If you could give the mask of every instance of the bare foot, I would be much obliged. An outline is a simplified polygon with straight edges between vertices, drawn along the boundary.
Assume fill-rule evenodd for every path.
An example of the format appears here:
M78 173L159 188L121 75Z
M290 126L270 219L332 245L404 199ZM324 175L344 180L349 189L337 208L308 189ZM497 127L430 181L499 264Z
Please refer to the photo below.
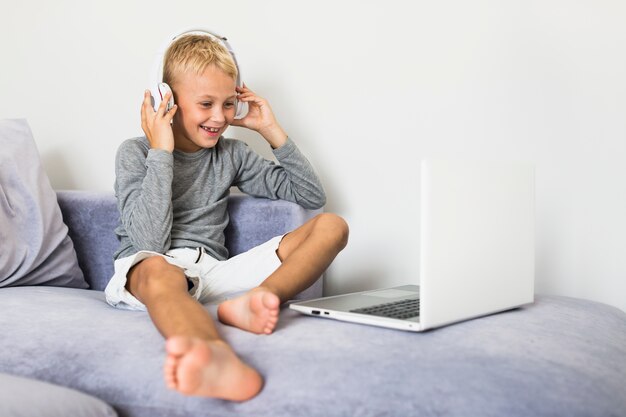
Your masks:
M280 302L279 297L270 291L262 287L258 287L251 290L245 294L232 300L228 300L220 304L218 308L218 318L222 323L230 325L258 334L271 334L273 331L278 321Z
M186 337L170 337L166 343L167 358L165 362L164 371L167 386L186 395L210 397L236 401L244 401L250 399L260 392L264 382L258 372L241 361L227 344L220 340L205 341L201 339Z

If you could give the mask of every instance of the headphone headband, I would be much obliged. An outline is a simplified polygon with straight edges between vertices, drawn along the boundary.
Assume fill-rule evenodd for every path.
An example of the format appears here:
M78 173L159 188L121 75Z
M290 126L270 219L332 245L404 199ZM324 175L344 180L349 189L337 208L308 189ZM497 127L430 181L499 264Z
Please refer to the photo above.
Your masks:
M219 42L230 54L234 62L237 69L237 77L236 84L238 87L242 87L242 80L241 71L234 51L227 38L207 29L197 28L191 28L169 37L157 54L155 65L156 74L151 85L155 85L163 81L164 56L168 49L174 41L183 36L191 34L198 34L207 36L207 35Z
M155 86L163 82L163 70L165 53L174 41L185 35L192 34L198 34L208 36L220 43L230 54L233 60L237 70L236 87L243 87L241 71L234 51L227 39L227 38L207 29L199 28L191 28L169 37L158 51L156 56L151 78L151 82L154 100L158 100L158 91ZM247 111L247 103L238 102L238 104L235 118L241 118Z

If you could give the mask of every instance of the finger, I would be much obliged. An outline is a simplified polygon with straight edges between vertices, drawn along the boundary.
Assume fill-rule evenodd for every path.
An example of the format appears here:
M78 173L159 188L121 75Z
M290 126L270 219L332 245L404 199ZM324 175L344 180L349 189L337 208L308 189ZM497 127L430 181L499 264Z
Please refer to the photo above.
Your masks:
M152 97L150 90L145 90L144 95L144 99L142 105L145 106L152 108L153 108Z
M251 94L249 95L244 95L238 99L242 102L250 103L248 104L250 105L254 105L259 107L263 107L267 106L267 101L262 98Z
M257 96L253 93L251 92L247 92L249 93L243 93L238 96L238 99L244 101L257 100L261 100L263 99Z
M166 107L169 100L172 94L171 92L167 92L163 98L161 102L157 111L157 115L160 117L164 116L166 112Z
M141 106L143 112L145 107L150 104L150 94L148 90L146 90L145 92L144 90L144 95Z
M178 106L175 104L166 114L165 116L166 120L171 121L173 118L176 112L177 112Z
M241 127L245 127L245 125L243 122L244 119L233 119L230 123L231 126Z
M153 107L151 92L147 89L144 94L144 100L142 104L142 116L145 116L146 118L151 115L155 115L155 111Z
M142 103L141 110L141 116L142 128L143 128L147 120L147 106L150 106L150 93L147 89L144 93L144 99Z
M243 83L241 87L236 87L236 90L239 92L251 92L251 90Z

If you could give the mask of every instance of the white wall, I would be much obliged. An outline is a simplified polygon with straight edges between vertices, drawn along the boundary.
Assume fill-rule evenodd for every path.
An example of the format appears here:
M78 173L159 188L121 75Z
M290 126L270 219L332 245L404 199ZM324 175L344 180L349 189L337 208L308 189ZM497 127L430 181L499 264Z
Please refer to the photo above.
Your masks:
M270 101L280 121L319 171L328 193L328 210L344 215L351 227L351 243L327 272L327 292L332 294L416 280L418 272L418 160L428 156L467 156L527 159L537 163L537 291L594 299L626 309L626 123L626 2L603 0L573 1L315 1L157 1L95 2L60 0L53 2L24 1L3 5L0 20L2 61L0 83L0 118L26 117L31 125L54 187L112 191L114 154L121 140L140 134L139 108L155 52L166 36L181 28L202 25L227 35L238 53L247 84ZM268 147L256 135L232 130L266 156Z

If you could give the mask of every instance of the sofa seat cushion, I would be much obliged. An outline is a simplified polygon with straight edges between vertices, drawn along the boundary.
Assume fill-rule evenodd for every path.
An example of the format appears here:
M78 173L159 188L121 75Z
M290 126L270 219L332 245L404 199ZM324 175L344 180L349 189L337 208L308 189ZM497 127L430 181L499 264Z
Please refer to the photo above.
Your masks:
M79 416L102 417L113 417L117 416L116 412L107 404L96 398L75 390L36 380L0 373L0 415L4 417L31 417L35 416L58 417Z
M270 336L260 336L218 324L219 331L245 361L256 367L265 377L265 388L256 398L243 403L188 397L166 389L162 375L165 344L146 313L117 310L107 305L102 292L64 288L27 287L0 289L0 350L0 371L36 378L80 390L103 399L114 407L120 416L381 416L598 416L623 415L626 408L626 313L603 304L571 298L541 296L530 306L421 333L411 333L304 316L288 309L282 309L277 331ZM216 306L206 306L215 317Z

